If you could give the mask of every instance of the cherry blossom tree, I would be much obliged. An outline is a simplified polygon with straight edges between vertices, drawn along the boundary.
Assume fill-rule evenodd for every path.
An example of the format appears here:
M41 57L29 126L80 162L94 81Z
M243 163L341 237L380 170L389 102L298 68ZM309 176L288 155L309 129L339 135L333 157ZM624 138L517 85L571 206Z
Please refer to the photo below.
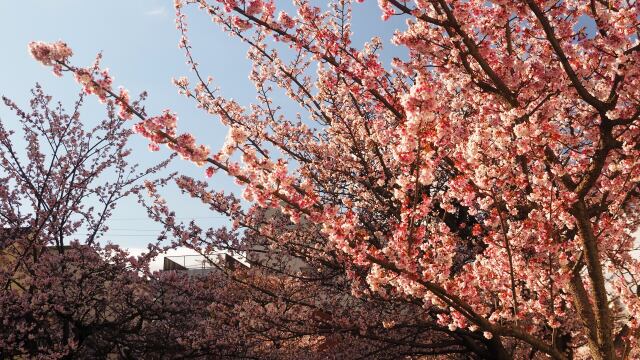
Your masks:
M514 1L379 0L383 18L405 17L406 27L395 32L392 42L409 53L386 64L379 59L384 45L378 37L361 46L352 43L351 0L332 1L324 10L305 0L294 0L296 14L277 9L275 2L258 0L180 1L174 2L181 43L194 77L175 80L181 92L230 129L221 151L212 152L191 134L178 132L177 117L170 109L157 116L146 116L124 91L114 91L109 73L76 67L70 62L71 50L65 43L31 43L32 55L59 75L71 71L85 91L121 108L122 118L137 117L136 132L149 139L152 151L164 144L187 160L206 168L205 173L226 172L243 186L243 197L259 209L277 209L292 222L314 230L308 251L335 258L354 289L365 285L366 291L354 292L363 299L406 299L437 315L439 326L481 335L490 342L492 358L617 359L638 357L639 268L634 233L638 227L639 136L638 121L640 114L638 3L629 1ZM225 97L201 71L191 52L185 9L193 5L226 32L247 44L258 101L246 106ZM224 213L233 208L219 208L226 195L206 188L203 183L182 178L178 184ZM300 106L301 115L291 120L277 103L276 88ZM259 226L252 231L284 247L294 239L279 234L273 226ZM248 212L233 218L238 228L251 224Z
M12 281L13 287L1 289L0 298L0 317L4 325L0 329L0 355L6 358L58 359L63 358L123 358L206 358L208 354L221 352L219 343L211 341L220 336L201 336L202 330L219 328L212 321L210 306L215 300L212 281L195 281L181 274L157 273L142 278L135 267L137 260L130 257L128 253L112 245L101 247L72 243L63 253L48 249L34 261L21 256L7 264L13 265L19 260L24 265L12 273L3 268L7 265L5 256L0 279Z
M155 187L148 188L154 201L148 208L151 217L164 224L167 238L180 239L175 245L188 247L201 253L215 269L215 276L204 281L215 281L219 290L215 297L215 317L231 319L214 323L226 329L216 333L218 342L234 345L245 356L267 359L288 359L363 358L394 359L400 356L446 355L455 358L461 354L482 359L491 359L493 344L481 334L438 324L438 313L435 308L424 309L421 303L400 294L384 296L371 292L365 282L352 283L346 274L364 270L350 265L348 270L338 253L320 251L323 239L319 227L311 223L293 224L288 217L272 209L266 210L254 207L247 214L240 210L239 200L232 195L212 197L204 182L192 183L193 179L182 177L177 180L183 189L191 189L190 195L210 205L212 210L238 220L237 227L245 230L241 237L234 230L209 228L205 229L192 222L186 224L176 222L176 213L171 210ZM234 266L222 265L211 254L215 251L225 251L251 267L238 263ZM271 228L269 236L265 235L265 228Z
M178 353L190 354L190 350L176 343L175 329L169 324L188 318L185 322L196 326L198 318L208 319L208 301L185 295L197 284L178 279L182 288L178 291L168 277L145 277L153 251L140 258L131 257L124 251L113 245L101 247L97 241L107 229L107 220L120 200L141 190L143 178L147 178L164 168L169 159L144 171L127 162L130 153L126 142L131 133L110 106L104 119L89 129L79 118L85 96L81 94L69 114L37 85L30 103L30 110L26 111L7 98L3 98L5 105L15 112L17 121L0 121L0 309L0 358L92 358L119 355L124 358L157 356L179 348ZM149 183L161 183L167 179L159 178Z

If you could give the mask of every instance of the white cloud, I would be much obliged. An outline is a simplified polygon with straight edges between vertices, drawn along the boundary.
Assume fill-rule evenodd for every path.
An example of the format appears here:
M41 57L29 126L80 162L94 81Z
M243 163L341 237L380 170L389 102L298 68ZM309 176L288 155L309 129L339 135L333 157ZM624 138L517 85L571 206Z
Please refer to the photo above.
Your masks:
M146 12L145 14L149 16L162 16L166 15L167 11L165 6L160 6Z

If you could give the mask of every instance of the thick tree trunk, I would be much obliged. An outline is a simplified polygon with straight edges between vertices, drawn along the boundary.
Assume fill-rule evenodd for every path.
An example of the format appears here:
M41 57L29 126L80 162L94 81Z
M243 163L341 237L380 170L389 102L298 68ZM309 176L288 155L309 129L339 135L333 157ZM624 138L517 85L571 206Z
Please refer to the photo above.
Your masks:
M496 336L486 342L487 346L491 359L498 360L512 360L512 357L508 353L501 342L501 338Z

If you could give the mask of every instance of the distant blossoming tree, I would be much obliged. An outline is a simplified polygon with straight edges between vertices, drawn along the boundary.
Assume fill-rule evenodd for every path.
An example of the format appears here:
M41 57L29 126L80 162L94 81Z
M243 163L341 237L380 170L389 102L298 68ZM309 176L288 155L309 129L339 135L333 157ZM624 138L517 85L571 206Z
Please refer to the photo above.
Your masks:
M121 108L122 118L138 117L134 130L149 139L153 150L163 143L189 161L207 166L206 175L225 171L244 187L243 196L258 208L274 208L316 233L307 251L336 259L356 290L364 283L367 291L354 292L364 300L375 296L392 301L411 301L437 317L438 325L486 338L493 358L615 359L639 357L640 269L633 233L639 226L638 204L640 173L640 83L639 4L625 0L561 1L513 1L379 0L383 18L398 16L407 18L406 28L395 32L392 42L409 53L384 65L379 58L383 42L376 37L359 49L351 42L351 0L332 1L326 12L305 0L294 0L296 14L279 11L273 1L252 0L186 1L175 1L180 42L197 82L193 86L187 77L175 81L180 91L230 129L223 149L213 154L192 135L178 132L175 114L169 110L158 116L146 116L124 91L114 91L108 73L75 67L69 61L71 50L64 44L31 43L33 56L59 74L71 71L87 92ZM184 12L187 4L194 4L225 31L248 44L258 102L246 107L222 96L202 73L192 55ZM219 211L226 212L223 194L208 190L203 183L184 179L178 184ZM275 102L274 88L279 88L305 111L295 119L289 119ZM296 240L279 235L272 225L255 227L257 235L273 239L274 248ZM252 223L237 212L235 226Z
M69 358L157 358L174 354L198 355L200 350L211 344L194 347L177 342L178 336L201 330L203 322L209 322L209 301L191 294L210 293L202 282L196 283L168 274L149 274L149 259L158 249L153 247L147 256L136 258L114 245L99 246L98 241L107 229L107 221L120 200L142 190L142 178L156 177L169 160L143 171L128 163L130 152L126 145L131 133L110 106L105 116L92 129L81 121L80 112L85 96L81 95L69 113L36 85L28 112L5 97L4 102L16 116L0 121L0 257L0 358L23 358L46 359ZM152 184L162 183L165 179L148 180Z

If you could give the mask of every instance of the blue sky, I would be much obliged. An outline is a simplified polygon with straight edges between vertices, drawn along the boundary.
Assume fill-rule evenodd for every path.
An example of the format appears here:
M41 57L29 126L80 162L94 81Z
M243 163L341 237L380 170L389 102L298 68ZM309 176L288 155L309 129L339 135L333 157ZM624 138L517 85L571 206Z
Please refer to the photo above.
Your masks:
M149 96L146 106L148 114L157 114L167 107L178 113L180 131L187 131L197 134L199 142L207 144L215 151L220 147L226 134L218 119L210 116L195 108L194 104L178 94L170 78L189 75L183 54L177 47L179 35L174 25L173 1L146 0L90 1L68 0L46 1L23 0L19 1L0 0L0 29L2 48L0 59L0 93L26 106L30 90L36 82L40 82L48 93L69 106L78 92L77 84L69 77L57 78L46 68L35 62L27 52L27 44L34 40L50 41L63 40L74 49L73 64L80 66L88 66L98 52L103 51L103 66L109 68L114 80L114 85L127 87L133 95L147 89ZM187 9L190 32L197 60L208 75L212 75L225 96L231 97L246 105L255 99L254 87L247 78L251 66L245 57L246 47L237 40L226 35L202 13L192 7ZM140 248L153 239L159 227L146 218L144 210L132 199L121 204L110 223L112 229L101 242L111 241L127 247ZM357 47L371 36L383 33L387 41L393 29L403 25L400 20L383 23L375 0L355 5L353 28ZM224 225L227 221L178 193L175 188L169 187L162 191L180 218L188 219L195 218L204 226ZM147 149L147 142L136 135L131 142L135 159L142 165L151 165L161 160L168 152L151 153ZM95 98L90 98L83 113L83 120L90 124L103 116L104 110ZM170 169L202 179L204 170L179 160ZM238 188L225 176L216 176L211 181L215 188L234 191ZM9 124L16 119L3 105L0 109L0 119ZM386 59L390 59L396 50L386 41ZM277 8L290 8L289 0L276 0Z

